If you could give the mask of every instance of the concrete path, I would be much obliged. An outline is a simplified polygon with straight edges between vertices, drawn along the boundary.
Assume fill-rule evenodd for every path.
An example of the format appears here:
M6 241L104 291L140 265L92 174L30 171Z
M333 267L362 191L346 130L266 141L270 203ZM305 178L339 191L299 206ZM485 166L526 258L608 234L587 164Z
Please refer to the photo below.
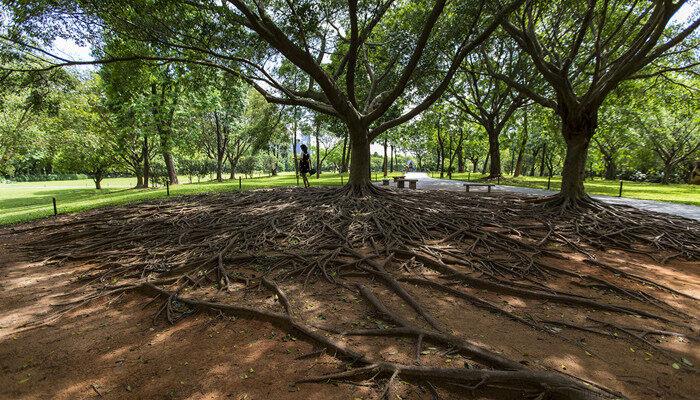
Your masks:
M649 200L644 200L628 198L623 198L597 195L592 197L610 204L615 204L631 206L643 210L669 214L683 217L700 221L700 207L691 205L673 203ZM406 174L407 179L418 179L417 189L430 189L464 191L464 181L431 178L425 173L415 172ZM544 196L554 194L558 192L541 189L500 185L492 187L492 191L503 191L519 193L535 196ZM486 187L480 188L470 188L470 191L479 192L486 192ZM395 184L391 182L392 187Z

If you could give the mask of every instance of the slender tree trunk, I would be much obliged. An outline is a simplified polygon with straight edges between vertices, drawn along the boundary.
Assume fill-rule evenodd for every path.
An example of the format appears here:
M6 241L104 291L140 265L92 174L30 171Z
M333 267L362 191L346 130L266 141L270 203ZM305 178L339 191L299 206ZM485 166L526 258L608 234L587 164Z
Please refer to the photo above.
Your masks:
M391 154L390 167L390 172L394 173L394 145L392 145L390 146L391 150Z
M383 146L384 151L383 164L383 173L384 177L388 177L388 155L387 151L388 147L388 140L385 136Z
M346 172L347 168L347 164L346 161L348 150L347 152L348 139L348 135L347 131L346 131L343 138L343 146L342 151L341 164L339 170L340 173Z
M494 128L490 128L488 131L489 141L489 153L490 163L489 174L488 178L495 178L501 175L501 159L500 155L499 134L501 133Z
M527 113L525 113L523 123L523 130L522 139L519 147L517 159L515 166L515 171L514 169L513 177L517 177L521 175L522 171L522 167L524 154L528 138Z
M471 158L472 166L472 172L475 173L477 172L478 167L478 163L479 159L477 158L473 158L472 160Z
M545 164L545 159L547 151L547 146L546 142L544 142L542 147L542 151L540 163L540 168L539 175L540 177L544 176Z
M143 155L143 183L142 188L149 188L150 170L150 165L149 154L150 152L148 142L148 137L144 134L144 139L142 151Z
M461 173L465 172L464 160L463 151L463 147L462 143L460 143L456 151L457 152L457 156L458 172Z
M95 188L98 190L101 190L101 182L103 179L103 178L102 174L98 172L93 175L93 179L95 184Z
M490 152L489 152L486 157L484 161L484 163L482 167L481 173L484 174L485 174L487 170L487 166L489 165L490 156Z
M319 137L320 133L320 122L317 121L316 124L315 129L316 151L316 178L319 179L320 177L321 164L320 163L320 141Z
M178 184L178 180L173 157L171 151L163 151L163 155L167 171L170 184Z
M295 174L298 179L299 175L299 167L297 151L297 128L296 109L295 109L293 125L293 131L294 129L293 138L293 157L295 170Z

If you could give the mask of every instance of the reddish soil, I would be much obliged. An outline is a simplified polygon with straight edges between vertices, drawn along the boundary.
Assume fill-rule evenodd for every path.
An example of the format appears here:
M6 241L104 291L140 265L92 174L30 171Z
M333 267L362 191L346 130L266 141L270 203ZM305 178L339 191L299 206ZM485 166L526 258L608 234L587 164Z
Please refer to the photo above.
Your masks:
M81 297L93 289L73 283L90 266L50 268L36 262L16 245L33 239L26 234L0 233L0 319L0 399L121 399L125 398L206 399L377 399L384 385L365 381L341 383L293 384L296 380L336 372L345 368L333 355L298 358L314 351L314 344L263 322L199 313L172 326L154 317L161 305L138 293L99 299L40 325L53 315L52 304ZM642 289L696 318L676 320L686 328L644 319L643 324L650 328L682 332L687 337L647 336L648 340L671 354L671 358L639 341L618 337L605 337L565 328L556 335L534 330L516 322L466 304L463 300L447 295L434 299L435 292L414 285L406 285L416 297L433 296L426 308L454 334L468 338L528 366L559 371L600 384L632 399L700 399L697 371L684 364L700 364L700 348L697 343L698 302L638 285ZM382 322L369 316L358 320L355 314L365 312L366 306L338 291L337 287L321 282L307 288L287 287L290 298L308 320L343 329L380 326ZM521 316L536 315L539 320L554 319L585 325L587 316L639 327L640 318L515 297L470 288L466 290ZM618 251L598 255L635 274L650 278L698 298L700 294L700 264L677 261L662 266L643 256ZM407 339L349 337L348 343L370 349L374 355L388 361L411 362L413 344ZM426 343L421 360L426 364L469 367L470 360L445 354ZM613 282L619 278L574 259L570 261L551 260L552 265L586 274L594 274ZM432 394L420 386L398 381L393 399L430 399ZM420 319L378 284L372 289L387 300L386 304L409 320ZM601 291L596 297L602 301L658 312L657 308ZM483 398L464 388L449 392L440 389L440 398ZM555 288L572 293L592 291L563 279Z

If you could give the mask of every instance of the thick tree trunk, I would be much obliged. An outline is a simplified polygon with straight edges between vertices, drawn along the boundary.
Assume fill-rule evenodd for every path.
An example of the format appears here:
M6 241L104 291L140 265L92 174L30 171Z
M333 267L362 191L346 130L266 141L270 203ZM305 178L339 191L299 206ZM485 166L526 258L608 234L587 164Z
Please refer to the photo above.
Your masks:
M501 160L500 153L499 136L500 132L494 129L489 129L488 133L489 139L489 153L490 161L489 174L488 178L495 178L501 175Z
M605 172L604 177L608 180L612 180L616 179L617 175L616 166L615 160L611 157L604 157L605 168Z
M93 179L97 190L101 190L101 182L103 178L103 176L99 173L97 173L93 175Z
M597 113L580 114L568 120L563 120L563 133L567 146L565 159L562 174L562 185L560 193L558 196L563 202L563 206L575 206L579 200L587 200L588 196L585 193L584 185L586 162L589 145L597 125Z
M136 171L136 175L137 181L136 188L142 188L143 186L143 176L141 173L141 171Z
M478 163L479 159L477 158L473 158L472 160L471 158L472 166L472 172L475 173L477 172L478 167Z
M351 149L350 154L351 158L350 167L350 176L348 182L349 186L355 194L366 194L368 189L372 189L370 169L370 142L368 138L368 132L364 129L357 129L350 132Z

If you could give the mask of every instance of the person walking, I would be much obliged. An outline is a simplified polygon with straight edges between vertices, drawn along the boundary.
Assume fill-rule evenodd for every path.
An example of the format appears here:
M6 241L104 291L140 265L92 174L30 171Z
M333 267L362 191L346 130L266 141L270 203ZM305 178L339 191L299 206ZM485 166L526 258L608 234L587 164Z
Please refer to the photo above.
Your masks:
M308 175L310 172L310 156L308 151L308 147L304 144L301 144L302 155L299 166L299 171L302 177L304 184L305 188L311 187L308 180Z

